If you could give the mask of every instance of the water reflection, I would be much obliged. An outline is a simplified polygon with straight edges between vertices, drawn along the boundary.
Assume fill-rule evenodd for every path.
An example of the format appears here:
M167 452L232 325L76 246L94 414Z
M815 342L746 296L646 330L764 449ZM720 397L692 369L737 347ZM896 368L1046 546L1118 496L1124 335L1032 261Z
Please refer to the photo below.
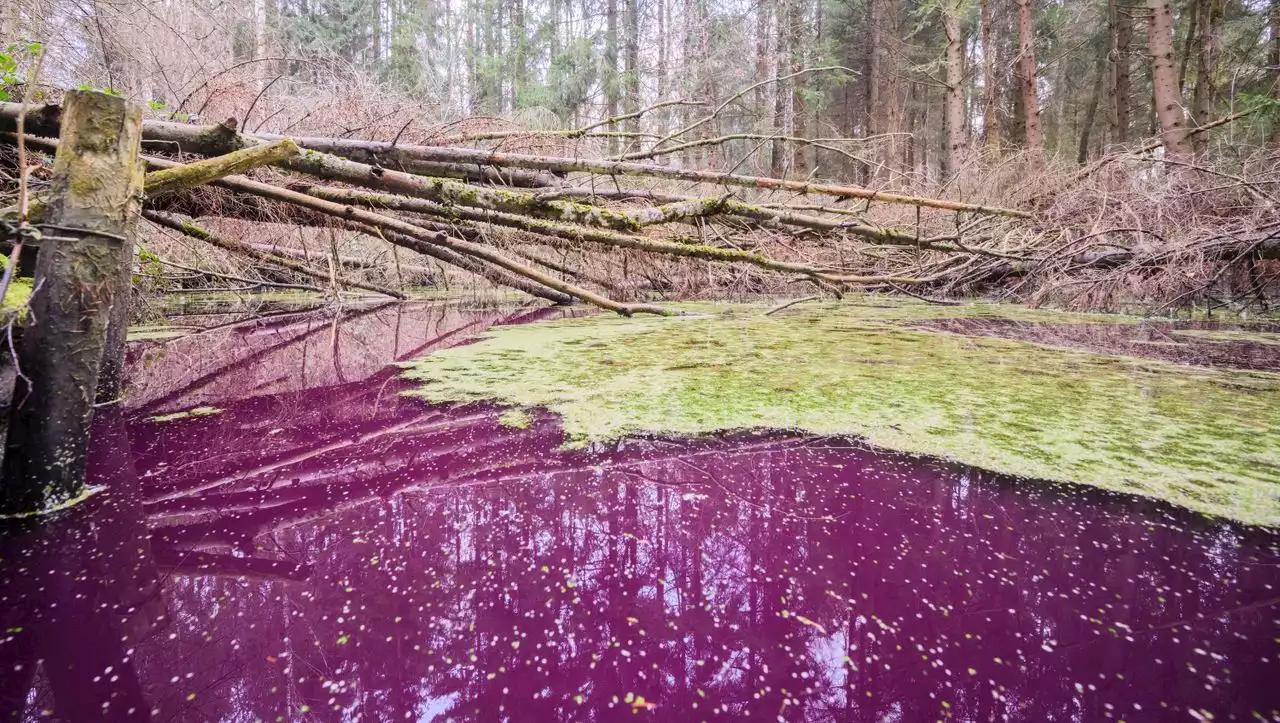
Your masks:
M1158 720L1203 717L1280 719L1280 537L1210 522L1163 505L1094 491L1012 480L926 460L870 452L853 440L764 433L695 441L635 440L579 452L563 452L555 419L536 415L528 430L507 429L485 405L440 407L401 397L389 360L465 340L492 322L520 320L517 312L392 308L320 323L338 341L296 327L274 335L258 327L248 350L214 338L151 362L155 390L124 416L99 419L93 469L112 489L50 528L6 530L0 545L0 708L17 720L51 712L67 720L630 720L636 714L679 720ZM158 424L145 418L197 402L225 409L215 416ZM390 340L394 312L413 340Z
M30 707L29 692L40 670L45 698L56 697L59 717L70 720L150 721L150 708L134 663L135 650L165 619L165 598L129 453L127 434L121 416L109 410L99 419L98 436L106 443L96 462L113 468L113 492L93 497L81 508L46 525L22 523L0 528L0 660L0 710L7 720L21 720L23 711L43 714L49 706Z

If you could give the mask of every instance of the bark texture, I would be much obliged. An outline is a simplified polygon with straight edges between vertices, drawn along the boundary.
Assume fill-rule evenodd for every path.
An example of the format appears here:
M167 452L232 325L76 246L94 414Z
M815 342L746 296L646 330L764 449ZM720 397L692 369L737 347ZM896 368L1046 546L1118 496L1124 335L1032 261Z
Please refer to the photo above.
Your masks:
M1174 59L1171 10L1169 0L1148 0L1147 6L1151 14L1148 24L1148 45L1151 58L1153 93L1156 115L1159 122L1162 141L1169 159L1187 162L1193 154L1180 95Z
M113 304L127 304L126 268L132 251L131 233L137 217L143 181L139 152L141 136L141 110L121 98L91 91L72 91L66 98L53 182L55 192L38 261L31 307L35 322L25 330L19 351L19 364L26 379L19 377L6 447L0 513L15 514L38 512L69 504L84 493L87 441Z
M1035 50L1035 36L1033 12L1030 0L1017 0L1019 51L1018 72L1020 88L1020 96L1024 121L1024 140L1028 153L1029 165L1033 171L1042 169L1044 165L1044 138L1040 118L1039 99L1037 85L1037 64Z
M946 126L946 147L945 166L948 174L955 174L962 162L967 149L968 141L965 127L964 68L964 39L962 34L958 7L947 5L942 10L943 26L947 41L946 58L945 122Z

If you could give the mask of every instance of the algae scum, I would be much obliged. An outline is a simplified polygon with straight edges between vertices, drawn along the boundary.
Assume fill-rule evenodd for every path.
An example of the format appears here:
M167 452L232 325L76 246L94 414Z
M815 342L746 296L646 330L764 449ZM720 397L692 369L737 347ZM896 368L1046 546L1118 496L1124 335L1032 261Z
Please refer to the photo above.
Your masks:
M771 317L755 306L681 317L633 319L595 317L499 328L481 342L435 353L408 365L407 377L424 383L414 393L432 401L496 400L518 407L544 407L561 415L570 446L631 435L696 435L743 428L776 428L861 436L880 447L935 456L1022 477L1072 482L1163 499L1208 514L1252 524L1280 525L1280 374L1188 365L1126 356L1056 348L1017 340L936 332L910 327L914 323L943 318L987 317L1027 322L1137 324L1134 318L1059 314L989 305L949 307L864 302L794 307Z

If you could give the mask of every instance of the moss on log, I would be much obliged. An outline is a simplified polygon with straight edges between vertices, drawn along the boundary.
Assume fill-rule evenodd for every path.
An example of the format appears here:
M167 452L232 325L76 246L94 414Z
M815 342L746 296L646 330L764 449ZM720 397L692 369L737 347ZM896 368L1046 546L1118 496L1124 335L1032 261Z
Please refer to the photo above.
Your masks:
M429 214L438 217L453 218L505 226L540 235L548 245L557 245L589 243L663 255L727 263L743 263L783 273L797 273L832 283L861 284L886 283L909 284L919 283L920 279L902 276L865 276L849 275L803 263L779 261L755 252L700 244L686 244L620 233L604 229L565 225L527 216L459 206L444 206L420 199L310 185L302 190L306 193L326 200L369 207Z
M262 166L275 164L299 154L300 150L292 140L285 139L269 144L245 148L223 155L187 164L183 166L151 172L146 176L144 190L150 196L158 196L166 193L202 185L218 178L243 173Z

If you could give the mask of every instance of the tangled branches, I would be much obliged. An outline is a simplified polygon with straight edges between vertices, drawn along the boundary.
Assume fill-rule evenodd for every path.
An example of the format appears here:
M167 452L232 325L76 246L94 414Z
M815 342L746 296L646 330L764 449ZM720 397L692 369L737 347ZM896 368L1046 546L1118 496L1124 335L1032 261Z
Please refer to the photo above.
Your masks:
M144 124L144 145L153 151L151 186L184 171L173 155L226 158L294 140L303 152L270 159L277 169L259 169L255 178L218 175L211 188L183 188L148 199L149 219L227 251L312 280L327 274L307 265L311 251L250 238L239 244L163 212L220 224L269 221L330 233L329 276L379 264L360 261L391 246L426 256L446 267L555 301L579 299L624 314L663 311L641 301L655 295L777 294L799 281L835 296L853 289L904 293L928 299L980 294L1037 304L1052 303L1079 308L1113 308L1133 304L1159 309L1203 302L1266 306L1280 256L1280 222L1274 221L1280 170L1275 156L1260 155L1227 167L1177 163L1141 152L1108 160L1084 174L1070 168L1039 178L1037 188L1052 189L1033 214L1027 209L1027 183L1008 191L999 167L976 160L946 186L876 188L760 177L621 160L499 152L482 144L516 142L515 131L458 135L447 145L325 137L246 135L229 123L204 127L155 119ZM0 103L0 130L21 118L34 136L51 136L56 128L57 106L20 110ZM366 236L365 245L345 262L331 238L335 231ZM388 293L389 263L379 283L348 278L344 286ZM399 256L393 254L397 278L404 283ZM29 142L51 150L52 142L32 137ZM584 136L608 132L595 127L580 130Z

